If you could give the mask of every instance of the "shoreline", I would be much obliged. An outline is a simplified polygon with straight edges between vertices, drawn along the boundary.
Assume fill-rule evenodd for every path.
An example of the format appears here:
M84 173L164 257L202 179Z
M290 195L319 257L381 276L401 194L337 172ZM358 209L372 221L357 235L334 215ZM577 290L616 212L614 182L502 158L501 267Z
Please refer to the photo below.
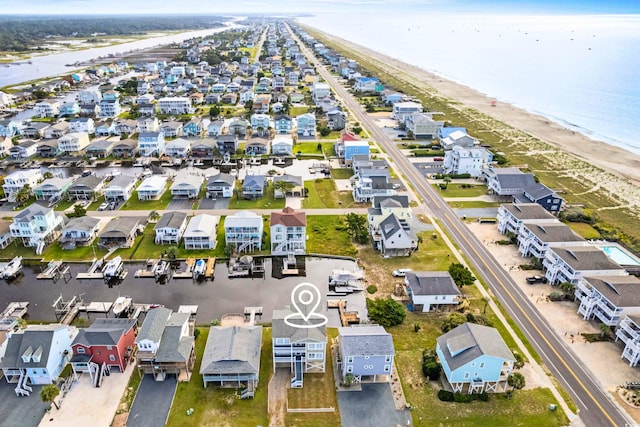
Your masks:
M401 72L416 79L426 86L425 90L431 95L443 97L460 104L464 107L474 109L483 114L530 135L535 138L582 160L628 182L636 187L640 185L640 156L621 147L592 139L576 131L569 129L549 118L514 105L489 96L477 90L369 48L349 41L314 27L302 25L312 29L324 38L341 45L346 49L370 58L381 66L398 70L386 70L393 74ZM640 205L640 193L631 199L631 204ZM495 100L495 107L491 104Z

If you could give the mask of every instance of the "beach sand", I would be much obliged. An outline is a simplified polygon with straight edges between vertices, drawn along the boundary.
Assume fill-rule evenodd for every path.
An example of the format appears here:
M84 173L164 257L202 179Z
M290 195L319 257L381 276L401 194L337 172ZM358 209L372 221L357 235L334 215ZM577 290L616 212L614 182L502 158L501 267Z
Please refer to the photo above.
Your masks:
M384 65L387 70L400 79L416 79L410 83L415 87L434 95L449 99L469 116L477 115L477 119L491 126L504 127L500 131L520 143L518 149L524 149L531 154L541 153L551 157L557 171L567 171L567 175L592 182L594 189L604 188L622 204L631 207L640 207L640 156L618 147L602 142L593 140L577 132L570 130L547 118L506 103L498 101L478 91L388 56L341 38L322 32L322 37Z

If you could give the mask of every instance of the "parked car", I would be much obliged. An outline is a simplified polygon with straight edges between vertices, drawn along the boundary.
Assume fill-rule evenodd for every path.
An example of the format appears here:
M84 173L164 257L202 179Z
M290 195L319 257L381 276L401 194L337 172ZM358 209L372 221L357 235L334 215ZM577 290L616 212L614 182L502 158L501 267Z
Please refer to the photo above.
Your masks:
M404 269L398 269L393 271L392 274L395 277L405 277L407 272L411 272L413 270L406 268Z
M98 211L102 211L106 210L109 206L109 202L105 202L103 203L98 207Z
M537 276L531 276L526 278L527 283L530 284L543 283L547 283L547 278L543 276L535 275Z

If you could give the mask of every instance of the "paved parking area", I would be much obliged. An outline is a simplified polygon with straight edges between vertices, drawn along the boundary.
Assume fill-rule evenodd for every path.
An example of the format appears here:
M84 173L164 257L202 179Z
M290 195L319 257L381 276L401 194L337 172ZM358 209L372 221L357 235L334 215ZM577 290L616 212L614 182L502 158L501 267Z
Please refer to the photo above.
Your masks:
M79 426L108 427L112 421L122 396L135 366L131 363L123 374L114 369L109 376L104 377L101 387L97 388L93 386L89 374L85 373L80 376L77 382L72 385L71 389L62 400L59 410L54 409L40 422L40 427L56 427Z
M17 397L14 391L16 384L8 384L4 378L0 380L0 427L13 427L17 426L24 427L34 427L38 426L42 419L49 404L42 401L39 395L42 386L30 386L34 389L30 396Z
M498 208L497 207L493 208L459 208L453 209L456 214L461 218L465 217L470 218L496 218L497 216Z
M198 208L199 210L212 209L228 209L231 198L225 198L211 199L203 198L200 203Z
M151 374L146 374L143 379L138 390L127 421L127 427L156 427L165 425L168 417L177 386L177 380L175 376L170 375L164 381L156 382Z
M379 383L377 384L362 384L362 391L343 391L337 393L341 419L341 423L343 427L387 427L406 426L411 419L410 413L406 410L400 411L396 409L390 385L387 383Z

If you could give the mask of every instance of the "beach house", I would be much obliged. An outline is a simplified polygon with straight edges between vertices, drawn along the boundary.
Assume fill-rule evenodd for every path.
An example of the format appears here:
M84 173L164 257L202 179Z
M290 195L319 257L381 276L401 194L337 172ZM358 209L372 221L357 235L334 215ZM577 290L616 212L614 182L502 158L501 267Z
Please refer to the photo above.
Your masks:
M189 222L183 234L184 244L185 249L193 250L210 249L215 249L217 242L217 229L220 217L206 214L201 214L192 217Z
M74 249L78 246L86 246L92 243L97 235L100 224L100 219L87 216L72 218L65 224L61 231L60 237L58 240L64 249Z
M197 198L204 181L204 176L195 171L181 170L175 177L170 189L171 194L173 199L195 199Z
M36 200L45 200L51 202L61 200L66 193L68 189L72 184L74 178L60 178L54 177L45 180L41 183L34 187L33 192Z
M214 199L221 198L227 198L232 197L234 188L235 178L228 174L223 174L221 173L216 175L211 176L207 179L206 186L206 197Z
M178 244L187 226L187 214L183 212L165 212L160 218L154 227L155 235L155 244Z
M167 176L157 175L152 175L144 180L137 189L138 197L139 200L152 200L160 198L164 192L166 188L167 180Z
M70 133L58 139L59 147L60 151L66 154L71 154L76 155L82 153L84 149L88 146L90 142L88 133Z
M617 326L624 316L640 316L640 280L636 276L628 275L626 276L611 276L581 277L575 285L575 297L579 304L578 313L586 320L596 319L606 325L613 327Z
M134 188L137 181L134 177L127 175L119 175L112 179L104 190L105 197L105 201L111 202L126 201L131 197Z
M160 132L145 132L139 134L138 141L138 149L141 156L150 157L158 157L164 154L165 149L165 145L164 134Z
M524 223L533 224L548 224L559 223L558 219L541 206L534 203L520 204L502 204L498 209L497 217L498 227L498 231L503 234L513 233L515 236L519 235L520 231Z
M346 375L352 374L354 383L379 382L390 382L395 354L395 350L392 337L381 325L358 325L356 326L338 328L337 365L340 371L342 380L345 381Z
M57 238L58 234L64 223L64 217L56 212L51 208L45 207L37 203L34 203L25 208L13 217L13 222L10 226L11 235L15 238L20 238L24 246L31 247L36 247L36 253L41 254L45 246Z
M138 234L142 233L142 227L140 223L140 218L136 217L117 217L108 222L99 234L98 239L98 247L103 249L126 248L132 247Z
M288 254L302 255L306 253L306 242L307 238L306 231L306 214L301 211L295 211L291 207L286 207L280 212L272 212L270 218L271 244L271 255L290 255Z
M620 276L629 275L626 271L616 263L610 260L601 249L593 246L574 246L550 246L547 250L543 262L543 266L545 270L545 276L550 284L558 284L566 282L570 282L575 285L581 277Z
M258 251L262 248L263 226L263 222L262 217L252 212L246 211L240 211L240 212L227 216L224 221L225 239L225 245L232 245L237 253Z
M36 186L39 181L42 180L42 175L39 169L22 169L20 170L16 170L5 177L2 187L5 195L10 200L14 198L15 194L27 185L32 189Z
M405 275L405 284L412 303L413 311L418 312L425 312L447 310L455 309L462 301L462 294L450 275L447 271L425 271L421 272L407 272Z

